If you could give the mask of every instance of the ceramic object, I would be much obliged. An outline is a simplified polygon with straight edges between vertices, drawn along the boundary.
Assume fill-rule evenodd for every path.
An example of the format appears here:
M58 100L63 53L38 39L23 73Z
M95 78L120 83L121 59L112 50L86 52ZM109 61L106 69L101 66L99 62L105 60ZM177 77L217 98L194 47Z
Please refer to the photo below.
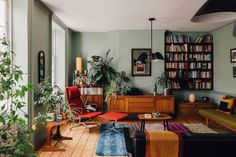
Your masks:
M169 89L167 88L162 89L164 90L164 96L167 96L169 93Z
M192 103L196 101L196 99L195 94L190 94L189 97L189 102L193 102Z

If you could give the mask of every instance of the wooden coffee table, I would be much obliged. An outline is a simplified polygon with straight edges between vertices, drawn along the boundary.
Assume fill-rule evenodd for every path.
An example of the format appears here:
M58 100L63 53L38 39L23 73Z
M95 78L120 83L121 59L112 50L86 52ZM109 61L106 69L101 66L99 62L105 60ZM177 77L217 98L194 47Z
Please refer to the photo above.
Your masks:
M164 129L165 130L167 130L168 126L168 121L173 119L172 118L170 115L164 113L160 113L162 114L158 117L154 118L154 117L147 118L143 115L145 114L138 114L139 121L140 119L141 121L141 131L144 131L145 129L145 122L148 121L163 121Z

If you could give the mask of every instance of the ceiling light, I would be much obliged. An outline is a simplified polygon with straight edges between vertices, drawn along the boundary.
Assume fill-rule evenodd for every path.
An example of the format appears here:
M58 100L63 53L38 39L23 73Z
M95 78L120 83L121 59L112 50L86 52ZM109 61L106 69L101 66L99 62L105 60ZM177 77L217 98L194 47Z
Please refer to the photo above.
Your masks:
M164 58L160 52L156 52L151 54L151 59L154 60L164 60ZM152 34L153 34L152 27L152 22L156 19L154 18L149 18L150 23L151 21L151 53L152 51L152 39L153 35Z
M203 22L219 22L235 20L236 18L236 0L208 0L205 3L197 12L190 21L200 23Z

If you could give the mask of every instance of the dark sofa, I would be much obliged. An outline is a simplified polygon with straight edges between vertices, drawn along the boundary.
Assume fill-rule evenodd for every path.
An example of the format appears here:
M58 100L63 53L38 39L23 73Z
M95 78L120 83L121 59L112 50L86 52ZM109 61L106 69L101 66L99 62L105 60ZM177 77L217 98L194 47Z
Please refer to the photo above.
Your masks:
M236 134L207 134L191 133L187 135L183 135L183 157L231 157L236 156L235 147L236 149ZM145 146L146 142L145 138L144 133L140 131L136 131L136 132L133 139L129 137L129 132L127 128L125 131L125 135L127 151L134 157L145 157Z

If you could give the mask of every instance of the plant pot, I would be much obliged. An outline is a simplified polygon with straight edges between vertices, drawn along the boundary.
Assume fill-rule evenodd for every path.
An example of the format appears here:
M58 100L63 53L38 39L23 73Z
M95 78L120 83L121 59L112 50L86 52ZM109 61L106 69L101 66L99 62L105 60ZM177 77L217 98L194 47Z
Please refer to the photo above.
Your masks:
M164 96L167 96L169 93L169 88L165 88L163 89L164 93Z
M51 112L53 113L47 113L47 117L52 117L49 119L47 118L47 122L51 122L55 121L55 112Z

